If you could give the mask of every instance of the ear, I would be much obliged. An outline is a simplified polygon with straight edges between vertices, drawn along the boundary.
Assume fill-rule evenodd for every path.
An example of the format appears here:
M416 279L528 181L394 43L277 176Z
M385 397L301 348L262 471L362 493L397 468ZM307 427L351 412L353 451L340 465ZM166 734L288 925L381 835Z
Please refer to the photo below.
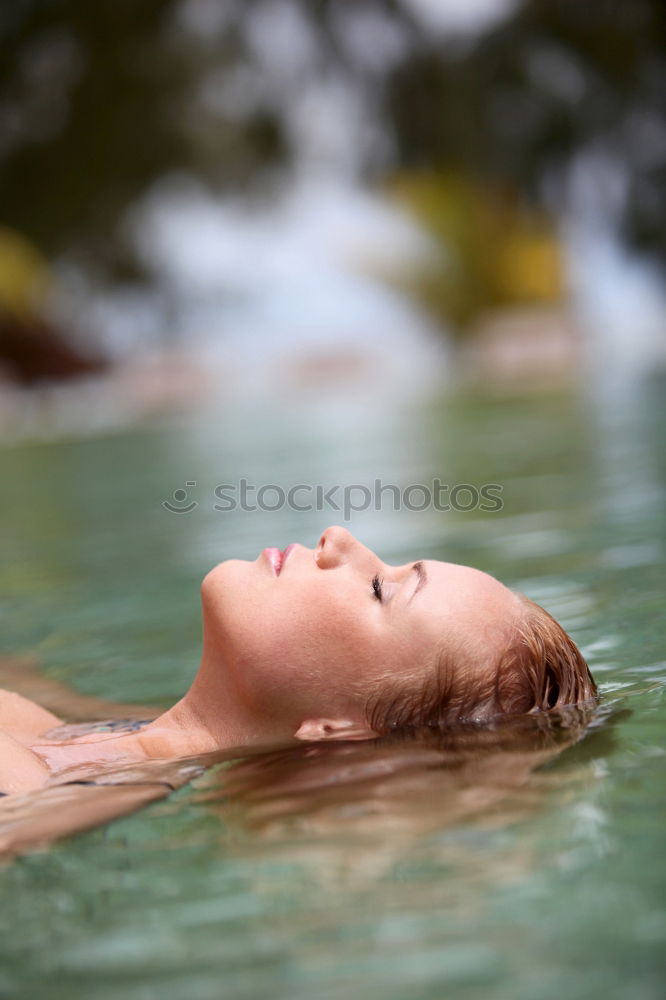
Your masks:
M346 719L310 719L304 721L294 734L294 738L305 741L344 740L363 740L377 738L377 734L363 724Z

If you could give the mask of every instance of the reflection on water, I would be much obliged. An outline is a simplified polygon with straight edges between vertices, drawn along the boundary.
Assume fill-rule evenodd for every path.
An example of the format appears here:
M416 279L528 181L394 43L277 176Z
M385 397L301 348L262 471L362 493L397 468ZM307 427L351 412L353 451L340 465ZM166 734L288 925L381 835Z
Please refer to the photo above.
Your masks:
M336 412L324 401L304 419L296 404L280 411L221 408L216 417L105 439L16 448L3 452L2 522L17 525L2 541L2 588L8 612L2 642L7 653L32 653L50 678L92 696L160 704L179 697L196 668L199 639L198 582L212 563L230 555L253 558L266 543L312 542L322 528L341 519L334 511L216 512L210 502L215 485L245 477L263 482L417 482L501 482L505 507L498 513L385 510L354 513L349 526L391 562L421 555L477 564L544 603L574 632L600 684L603 710L582 740L574 728L548 733L501 732L459 742L302 748L219 765L172 796L118 822L2 868L0 881L11 906L2 911L0 989L13 996L178 997L380 997L493 996L515 1000L571 996L660 997L666 920L663 864L664 691L662 399L648 389L631 410L606 411L586 400L555 396L516 400L455 398L374 407L357 400ZM196 511L170 515L160 504L188 481L196 481Z
M405 733L371 743L320 744L285 748L235 761L197 782L196 803L203 803L221 819L220 826L277 846L279 853L297 859L302 848L310 845L313 835L323 842L334 842L348 854L347 865L354 876L380 873L430 833L463 824L476 828L502 828L538 809L546 789L558 783L557 775L544 774L530 783L531 773L580 740L594 715L592 707L586 712L572 708L558 717L508 719L491 727L460 727L443 733L434 731ZM313 874L327 882L338 879L333 870L319 868Z

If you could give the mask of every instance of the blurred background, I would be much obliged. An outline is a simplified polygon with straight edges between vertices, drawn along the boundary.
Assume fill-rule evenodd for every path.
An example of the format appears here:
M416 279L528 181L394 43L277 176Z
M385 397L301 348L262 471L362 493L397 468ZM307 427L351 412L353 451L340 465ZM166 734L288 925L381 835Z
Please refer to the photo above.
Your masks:
M666 9L654 0L14 0L0 5L0 601L3 618L0 684L39 696L39 676L96 698L166 705L180 697L196 671L200 640L199 581L214 563L296 540L312 545L340 510L215 510L220 484L335 485L498 484L503 502L498 510L396 509L390 499L343 522L391 563L426 556L477 565L541 602L572 631L601 686L604 713L596 732L512 792L512 805L478 806L473 777L460 793L468 819L444 820L424 792L406 839L379 777L365 785L387 821L368 835L357 796L318 819L316 795L299 802L279 835L235 820L243 805L212 813L186 788L174 800L0 871L11 906L1 919L0 993L14 997L203 998L258 996L429 1000L434 997L558 1000L562 996L662 1000L666 920L663 855L666 701L664 388L666 367Z
M67 406L87 395L85 424L109 425L169 406L192 406L211 396L327 390L358 379L382 384L462 379L491 384L563 384L583 378L611 381L642 378L665 365L663 269L666 265L666 82L663 6L655 0L533 3L514 0L320 0L146 0L18 2L0 13L3 58L0 73L0 345L2 434L52 433L54 419L70 428L79 421Z

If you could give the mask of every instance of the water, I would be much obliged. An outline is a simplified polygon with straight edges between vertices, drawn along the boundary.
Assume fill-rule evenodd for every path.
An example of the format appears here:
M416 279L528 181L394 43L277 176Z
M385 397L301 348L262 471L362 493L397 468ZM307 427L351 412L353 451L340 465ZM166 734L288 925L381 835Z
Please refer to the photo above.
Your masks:
M499 513L371 510L353 515L349 526L390 562L420 555L473 563L546 604L572 632L588 657L603 694L603 713L584 739L533 769L539 753L462 756L462 765L444 767L435 750L396 747L375 758L368 747L336 749L329 757L277 757L220 766L166 800L108 826L15 860L1 869L0 995L11 997L179 998L258 997L413 1000L446 996L529 1000L571 997L655 999L662 996L666 926L664 834L666 634L663 610L664 482L662 393L654 386L620 406L576 396L491 399L364 400L299 408L230 410L99 439L19 446L2 451L2 542L3 646L5 653L34 653L46 673L86 693L115 699L167 704L181 694L196 670L199 636L198 582L213 562L230 555L254 558L261 547L297 539L312 544L323 527L343 520L336 511L216 512L214 487L244 477L255 483L394 483L501 483L504 506ZM171 514L161 505L186 484L198 507L188 514Z

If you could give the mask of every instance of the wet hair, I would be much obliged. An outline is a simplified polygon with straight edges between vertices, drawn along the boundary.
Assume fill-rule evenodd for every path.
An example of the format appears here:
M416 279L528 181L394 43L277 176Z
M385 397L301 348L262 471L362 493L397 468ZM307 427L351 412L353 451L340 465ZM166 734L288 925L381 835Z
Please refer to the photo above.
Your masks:
M499 717L544 713L593 702L597 694L596 685L585 660L570 636L546 610L522 595L518 595L523 614L506 635L506 645L491 671L473 673L456 663L451 654L440 654L430 676L417 682L408 675L399 682L387 679L372 693L365 706L366 721L372 730L380 735L404 728L443 727L463 723L486 723Z

